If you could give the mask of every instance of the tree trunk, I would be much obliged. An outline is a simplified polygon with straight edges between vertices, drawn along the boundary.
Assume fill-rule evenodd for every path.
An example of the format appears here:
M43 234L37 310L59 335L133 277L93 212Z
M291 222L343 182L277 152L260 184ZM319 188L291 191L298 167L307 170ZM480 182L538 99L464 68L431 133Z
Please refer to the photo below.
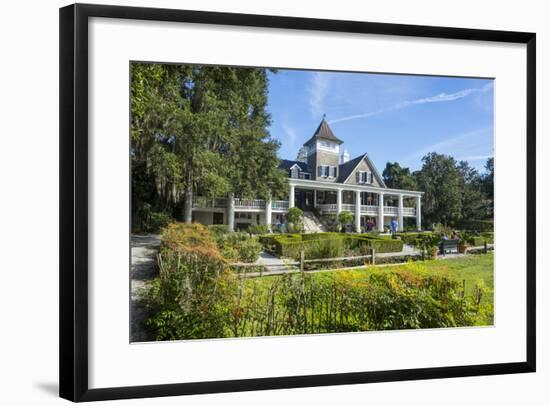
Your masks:
M192 221L192 210L193 192L191 188L189 188L185 190L184 195L184 222L187 223L191 223Z

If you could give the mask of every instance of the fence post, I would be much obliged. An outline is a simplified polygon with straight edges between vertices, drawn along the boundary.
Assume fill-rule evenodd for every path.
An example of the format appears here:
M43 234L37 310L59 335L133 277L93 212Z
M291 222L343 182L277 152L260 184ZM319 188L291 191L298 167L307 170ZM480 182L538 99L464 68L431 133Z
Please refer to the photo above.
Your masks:
M488 251L488 247L487 240L485 240L484 243L484 253L486 254Z
M304 250L301 250L300 253L300 272L304 272L304 256L305 258Z
M375 248L373 248L375 247L371 248L372 260L372 265L375 265L376 264L375 257Z

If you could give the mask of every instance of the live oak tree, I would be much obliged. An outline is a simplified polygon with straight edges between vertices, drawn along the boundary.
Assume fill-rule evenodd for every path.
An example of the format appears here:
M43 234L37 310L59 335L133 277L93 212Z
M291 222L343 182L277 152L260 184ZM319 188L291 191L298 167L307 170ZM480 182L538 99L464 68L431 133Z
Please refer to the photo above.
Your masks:
M440 222L446 225L449 223L453 224L459 221L461 217L462 201L461 191L462 181L461 173L458 169L454 158L444 155L432 152L422 158L423 165L420 171L414 172L419 190L425 192L422 201L423 219L428 222Z
M146 203L151 204L154 210L174 211L179 206L186 222L191 221L192 200L195 193L208 197L223 197L231 194L247 198L279 197L284 189L284 174L277 169L278 163L277 152L279 145L270 135L267 129L271 120L266 109L268 77L266 69L239 68L193 65L132 64L132 134L133 204L136 215Z
M395 162L393 163L387 162L382 174L383 179L387 187L393 188L409 190L416 190L416 182L409 169L401 167L399 163Z
M465 161L460 161L457 166L457 168L461 176L460 182L461 196L461 212L460 219L465 220L484 219L486 216L486 211L482 183L482 179L479 173Z

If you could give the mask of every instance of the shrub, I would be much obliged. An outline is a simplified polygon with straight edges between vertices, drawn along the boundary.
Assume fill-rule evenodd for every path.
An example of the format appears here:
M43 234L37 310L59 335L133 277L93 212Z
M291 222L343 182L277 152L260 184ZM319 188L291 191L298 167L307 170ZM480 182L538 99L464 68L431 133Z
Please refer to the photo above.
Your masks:
M146 308L150 316L145 325L151 330L157 340L192 338L224 337L231 316L227 310L232 300L234 288L234 276L226 267L226 262L219 250L215 240L206 227L199 224L172 223L162 230L159 258L159 277L153 280L143 297Z
M483 246L486 242L490 244L494 242L494 233L490 232L486 232L482 233L479 235L475 235L470 233L464 232L461 233L463 239L473 246Z
M259 240L266 250L284 257L288 257L298 259L300 255L300 251L304 249L306 259L312 259L338 257L345 255L353 256L367 254L370 248L375 248L377 253L396 252L401 252L403 248L403 241L380 236L362 235L343 235L339 233L328 232L330 233L296 234L287 234L268 236L260 236ZM332 243L333 248L329 247Z
M247 233L241 232L235 232L220 235L220 236L217 240L217 244L223 255L228 261L248 262L247 263L255 262L258 258L261 251L261 245L256 238L250 237Z
M161 235L161 245L160 254L164 256L179 256L183 259L192 263L196 261L202 261L214 266L223 265L225 262L219 250L215 239L211 234L206 227L198 223L187 224L181 223L170 223L163 231Z
M173 221L172 217L168 214L163 212L155 212L151 213L149 229L146 231L158 233L161 229L165 227L172 221Z
M218 225L211 225L207 227L210 233L216 238L217 238L221 235L223 235L229 233L229 231L226 225L216 224Z
M385 238L370 236L362 235L359 237L350 237L355 238L364 239L369 241L370 247L375 249L377 253L381 253L400 252L403 250L403 241L398 239Z
M269 233L270 229L267 225L254 224L249 226L247 230L249 234L256 235L266 234Z
M414 233L397 233L397 234L403 241L406 244L414 246L417 245L418 239L420 237L424 235L433 236L432 232L418 232Z
M338 216L338 220L340 224L345 225L351 224L353 220L353 216L351 212L347 211L341 211Z
M293 207L288 209L287 218L289 223L297 223L301 221L301 218L303 214L303 211L297 207Z
M467 220L462 223L461 228L468 231L487 232L493 232L494 228L494 222L491 220Z

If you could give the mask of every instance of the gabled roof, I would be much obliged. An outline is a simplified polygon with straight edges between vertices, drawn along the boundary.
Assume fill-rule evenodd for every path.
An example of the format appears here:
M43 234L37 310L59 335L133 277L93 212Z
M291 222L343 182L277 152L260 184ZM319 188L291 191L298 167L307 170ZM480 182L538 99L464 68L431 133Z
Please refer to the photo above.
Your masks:
M290 170L294 165L298 165L301 171L305 172L309 172L309 169L307 164L303 162L299 161L287 160L284 159L280 161L278 168L282 170Z
M302 145L307 146L314 142L318 139L323 139L338 143L342 145L343 141L337 138L334 134L326 121L324 117L323 118L317 129L312 137Z
M378 182L381 186L385 188L386 186L382 178L373 163L370 159L367 153L364 154L352 159L345 163L339 165L339 175L337 181L339 183L345 183L349 178L357 167L361 161L365 159L368 165L371 169Z

